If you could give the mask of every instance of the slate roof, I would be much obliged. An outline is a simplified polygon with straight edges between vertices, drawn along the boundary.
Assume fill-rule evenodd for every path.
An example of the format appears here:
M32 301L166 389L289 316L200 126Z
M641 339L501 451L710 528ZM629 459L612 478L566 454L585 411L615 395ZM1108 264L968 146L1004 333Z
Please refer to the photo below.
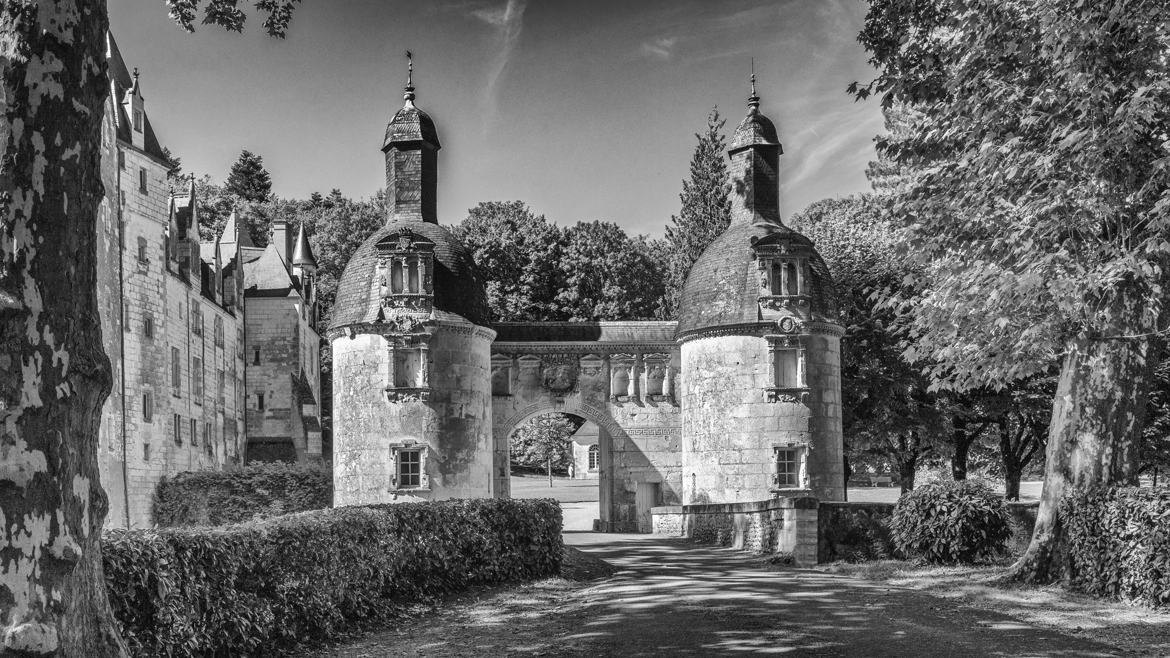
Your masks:
M133 85L133 78L120 52L112 33L107 33L110 53L108 61L110 77L114 84L113 104L118 113L117 134L118 139L132 144L131 125L130 119L126 114L122 102L126 93ZM167 159L154 131L148 113L144 111L144 123L143 127L144 141L144 150L149 154L161 160Z
M423 141L432 144L437 150L440 146L434 122L426 113L414 105L412 98L408 98L404 106L397 111L387 127L383 147L383 151L393 143ZM407 95L413 97L413 93Z
M295 286L288 272L285 262L278 253L275 244L271 243L257 256L251 259L244 258L244 268L245 294L249 296L287 296ZM259 250L255 248L247 249L241 247L240 251L242 257Z
M810 240L789 227L768 223L751 224L739 220L732 223L725 232L713 241L693 265L683 288L678 311L678 335L701 329L727 325L761 322L758 303L759 277L752 249L751 238L789 239L794 245L814 246ZM812 321L838 323L838 310L836 293L828 267L815 249L810 259L811 280L809 284Z
M420 221L393 221L377 230L357 249L347 265L339 283L331 316L330 330L354 324L369 323L376 321L381 304L381 295L376 275L378 256L377 243L389 235L404 228L434 243L434 293L433 306L436 318L443 319L461 318L482 326L488 326L490 316L483 286L476 278L471 254L448 230L436 224Z
M772 121L758 111L758 107L752 106L749 112L737 127L728 148L730 153L755 145L770 145L779 146L778 133Z
M496 342L663 342L673 342L677 323L666 321L602 321L598 322L510 322L493 324L493 328L497 331Z

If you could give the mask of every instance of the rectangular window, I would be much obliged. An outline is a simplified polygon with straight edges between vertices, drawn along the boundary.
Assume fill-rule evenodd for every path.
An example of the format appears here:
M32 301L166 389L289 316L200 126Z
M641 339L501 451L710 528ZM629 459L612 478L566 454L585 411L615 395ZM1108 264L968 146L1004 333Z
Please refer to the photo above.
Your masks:
M144 237L137 237L137 259L139 263L144 264L148 262L148 240Z
M398 483L397 488L401 489L408 488L419 488L421 485L421 477L422 463L421 459L422 453L421 449L404 449L398 451Z
M588 471L597 471L599 468L599 457L600 455L599 446L593 445L588 448Z
M154 337L154 324L152 315L147 315L144 319L144 323L143 328L144 336L149 339Z
M804 388L803 357L803 350L797 349L778 349L775 354L775 386L779 388Z
M254 365L260 365L260 349L256 348L254 352Z
M197 436L197 429L198 427L196 419L192 418L190 421L190 429L191 445L194 446L198 445Z
M265 398L264 393L257 393L257 409L264 412L265 406Z
M143 393L143 420L148 423L152 422L153 417L154 403L152 392L148 391Z
M139 168L139 186L140 192L145 194L148 192L147 177L147 173L145 168Z
M224 406L225 401L226 378L224 369L218 369L216 374L217 378L217 401L220 406Z
M393 366L394 370L393 383L394 388L425 388L425 381L423 375L423 352L418 349L402 348L393 350Z
M118 165L119 169L125 169L126 163L125 152L119 149L117 153L117 157Z
M149 461L151 454L151 447L150 443L143 443L143 457L144 461Z
M190 314L192 325L192 331L194 335L201 336L203 335L203 313L197 302L193 301L191 303L192 310Z
M202 404L203 386L203 367L202 358L194 357L192 361L192 394L196 404Z
M206 451L209 456L213 455L213 445L212 426L210 422L205 422L203 432L203 440Z
M775 483L778 487L787 488L800 486L800 448L775 448L775 466L776 470Z
M223 320L221 316L216 315L214 322L214 341L216 346L223 347L224 343L224 327Z
M137 110L137 109L133 111L133 127L136 132L143 132L143 120L144 118L142 110Z
M172 382L173 392L176 396L181 394L181 370L180 351L178 347L171 347L172 375Z
M131 314L129 306L123 305L123 326L125 331L131 331Z
M182 420L180 414L173 414L173 436L175 444L181 446L182 444Z

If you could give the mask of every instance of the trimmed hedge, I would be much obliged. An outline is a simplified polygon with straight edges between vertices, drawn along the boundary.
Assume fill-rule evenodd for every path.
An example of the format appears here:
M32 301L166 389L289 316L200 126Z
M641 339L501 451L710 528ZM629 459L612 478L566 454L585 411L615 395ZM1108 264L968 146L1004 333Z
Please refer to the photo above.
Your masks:
M907 556L920 557L933 564L972 563L1004 552L1011 533L1010 517L1005 500L984 484L974 481L950 481L923 485L902 495L895 505L890 527L896 547Z
M107 532L103 538L103 558L109 601L134 656L229 656L279 653L305 641L328 638L355 621L387 617L399 603L433 600L473 585L552 576L559 572L562 555L561 510L556 501L484 499L343 508L304 512L238 526Z
M274 463L250 465L239 470L183 472L160 481L155 492L152 511L155 524L161 527L192 525L222 525L304 511L328 508L332 505L333 483L331 472L325 468Z
M1119 598L1156 606L1170 605L1170 491L1163 489L1145 489L1130 487L1102 489L1070 493L1061 500L1059 511L1065 538L1071 586L1094 596Z

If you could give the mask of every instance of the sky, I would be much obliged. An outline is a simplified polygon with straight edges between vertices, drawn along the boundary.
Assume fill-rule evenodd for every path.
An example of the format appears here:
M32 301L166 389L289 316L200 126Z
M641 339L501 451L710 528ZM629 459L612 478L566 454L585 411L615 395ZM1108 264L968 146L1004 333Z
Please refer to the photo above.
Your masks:
M439 135L438 211L440 224L456 224L480 201L518 199L560 225L596 220L614 221L632 234L661 235L672 214L679 213L679 195L699 132L714 105L727 120L728 137L745 114L753 57L762 112L776 123L785 152L781 159L781 213L786 218L812 201L869 190L864 173L883 123L877 101L854 102L844 91L853 80L868 81L874 73L856 39L866 9L863 0L595 0L575 2L564 0L303 0L284 40L266 37L255 14L241 35L205 25L188 35L169 20L163 0L109 0L111 26L129 68L139 67L147 112L162 144L182 158L184 170L222 181L243 148L262 156L278 197L300 198L337 188L351 198L368 198L385 185L381 144L387 122L402 105L406 50L413 51L417 105L434 119Z

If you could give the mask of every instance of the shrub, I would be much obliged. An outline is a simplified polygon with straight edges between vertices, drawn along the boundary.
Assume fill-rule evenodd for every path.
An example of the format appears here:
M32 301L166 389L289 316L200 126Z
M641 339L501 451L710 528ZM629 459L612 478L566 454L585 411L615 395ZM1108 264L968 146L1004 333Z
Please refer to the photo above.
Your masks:
M1070 493L1063 498L1059 508L1060 520L1065 534L1069 572L1069 585L1095 596L1120 598L1161 607L1170 603L1170 490L1132 488L1102 489Z
M890 559L896 556L889 525L894 505L887 503L820 503L818 517L818 561L823 562L837 561L858 562Z
M217 525L235 523L296 512L326 508L332 505L332 474L326 468L275 463L251 465L238 470L186 472L161 480L156 488L152 510L155 523L161 527L192 525Z
M926 484L901 496L895 505L890 527L896 547L909 557L921 557L932 564L971 563L1003 552L1011 534L1009 513L1003 499L984 484L973 481L959 481Z
M401 602L430 601L473 585L551 576L558 572L562 555L561 510L552 500L465 500L331 509L288 515L241 525L107 532L103 538L103 560L110 604L134 655L156 656L242 655L280 652L308 640L330 637L354 621L385 617Z

